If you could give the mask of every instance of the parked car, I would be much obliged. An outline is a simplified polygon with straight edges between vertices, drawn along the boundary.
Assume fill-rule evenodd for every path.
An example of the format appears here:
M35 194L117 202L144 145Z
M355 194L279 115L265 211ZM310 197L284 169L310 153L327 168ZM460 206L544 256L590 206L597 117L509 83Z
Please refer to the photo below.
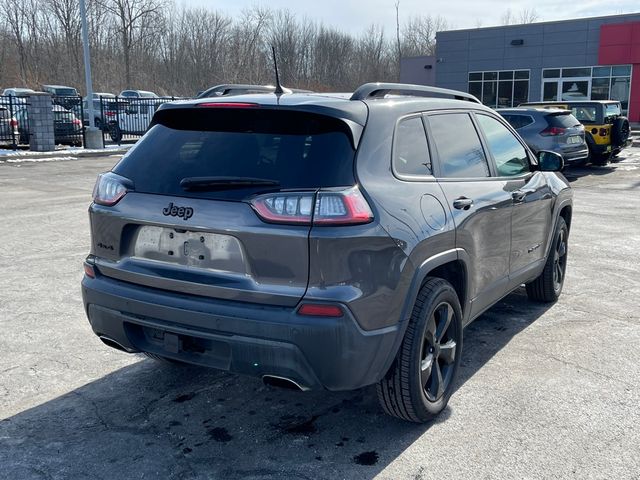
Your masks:
M76 146L81 146L83 139L83 125L73 112L57 104L52 105L54 128L54 136L56 144L66 144ZM22 106L16 113L20 138L20 143L29 143L29 124L28 109Z
M60 85L42 85L42 91L50 94L56 96L75 96L75 97L79 96L78 91L73 87L64 86Z
M153 92L149 91L139 90L124 90L117 96L121 97L132 98L159 98L157 94Z
M104 130L106 130L110 120L112 120L115 116L115 109L116 105L115 100L115 95L110 93L98 93L94 92L93 95L92 108L93 106L94 123L95 127ZM86 126L89 124L89 105L87 97L83 97L83 120ZM105 100L101 105L101 99Z
M258 93L273 93L275 90L275 86L267 85L230 84L215 85L204 91L198 92L195 98L207 98L220 96L253 94ZM310 91L298 89L284 89L285 93L311 93Z
M128 352L145 352L155 359L190 363L261 377L268 383L308 389L349 390L376 384L381 406L391 415L414 422L428 421L444 409L454 389L462 352L463 327L523 283L531 300L553 302L562 294L572 207L572 188L560 172L562 156L541 150L536 157L504 119L467 93L428 87L394 84L365 84L351 95L261 94L166 103L155 113L150 130L111 171L99 176L89 211L92 240L81 288L86 312L94 332L109 346Z
M121 142L123 135L132 135L141 136L146 132L152 120L154 113L161 105L167 101L160 98L155 99L151 98L143 98L137 99L130 97L124 102L118 100L121 106L116 116L111 116L109 120L108 131L113 142Z
M17 100L16 104L23 104L27 103L27 99L32 93L36 93L33 89L13 87L11 88L7 88L3 90L2 96L8 96L13 97Z
M71 110L77 115L81 115L80 109L81 99L76 89L72 87L57 85L42 85L42 91L52 95L54 104L62 106L64 109Z
M631 144L630 135L630 127L628 119L622 115L621 105L619 101L607 100L583 100L579 101L527 102L519 106L535 106L545 108L557 108L568 109L585 127L586 139L589 150L589 162L598 165L606 165L612 157L617 155L625 148Z
M535 153L542 150L550 150L562 155L566 164L584 164L588 160L589 152L585 138L584 126L567 110L558 109L522 108L510 108L497 110L511 125L525 141L531 150Z
M18 123L16 118L11 113L10 109L4 106L0 106L0 144L9 144L13 145L17 143L19 139Z

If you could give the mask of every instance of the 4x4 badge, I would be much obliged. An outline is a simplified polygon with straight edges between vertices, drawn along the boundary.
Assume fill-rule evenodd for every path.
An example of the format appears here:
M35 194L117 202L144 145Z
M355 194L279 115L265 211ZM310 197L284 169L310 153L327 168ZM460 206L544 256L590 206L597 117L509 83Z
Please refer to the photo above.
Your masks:
M183 218L185 221L192 217L194 212L193 208L189 207L179 207L170 202L168 206L163 209L162 213L166 216L175 216Z

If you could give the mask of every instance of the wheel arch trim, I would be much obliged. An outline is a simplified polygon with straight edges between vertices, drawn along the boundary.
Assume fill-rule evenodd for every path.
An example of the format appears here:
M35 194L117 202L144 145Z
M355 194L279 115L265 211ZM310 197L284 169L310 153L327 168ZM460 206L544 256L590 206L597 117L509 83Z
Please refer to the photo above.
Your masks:
M434 255L430 257L416 267L413 278L407 292L398 325L397 335L388 357L384 364L382 376L386 375L393 362L402 343L415 301L422 286L429 273L437 268L452 262L459 261L464 271L465 278L463 282L463 286L465 294L464 302L461 301L462 317L463 326L467 324L466 320L471 310L470 305L470 283L468 279L470 278L470 257L464 249L460 248L454 248Z

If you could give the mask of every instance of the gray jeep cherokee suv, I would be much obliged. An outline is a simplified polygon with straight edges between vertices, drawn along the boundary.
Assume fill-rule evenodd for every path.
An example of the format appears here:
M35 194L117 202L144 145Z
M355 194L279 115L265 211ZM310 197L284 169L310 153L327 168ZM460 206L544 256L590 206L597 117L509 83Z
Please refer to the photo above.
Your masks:
M524 282L532 300L555 301L562 290L572 206L571 188L559 171L563 163L560 155L541 151L537 160L507 122L472 96L461 92L398 84L365 84L352 94L261 94L167 103L156 112L150 129L111 171L98 177L90 210L92 241L82 286L85 309L94 332L108 345L129 352L144 352L155 358L186 362L261 377L269 383L294 385L301 389L349 390L375 384L383 408L389 414L415 422L428 421L445 407L452 392L462 350L463 327Z

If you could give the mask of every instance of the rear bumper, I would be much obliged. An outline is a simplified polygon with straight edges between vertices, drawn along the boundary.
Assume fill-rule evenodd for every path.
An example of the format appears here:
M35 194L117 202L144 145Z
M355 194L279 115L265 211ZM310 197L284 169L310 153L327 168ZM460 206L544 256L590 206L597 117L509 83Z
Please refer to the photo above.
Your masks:
M579 149L575 149L571 151L562 151L558 152L561 153L565 162L565 163L569 163L581 161L587 159L589 155L589 150L585 143L584 148Z
M395 353L397 335L402 331L399 325L373 331L363 331L344 304L345 316L337 318L303 317L295 314L295 308L278 307L214 300L208 298L163 291L120 281L97 274L95 278L85 277L82 282L82 293L86 312L93 330L98 335L114 340L130 352L145 351L191 363L258 377L269 375L290 379L305 389L352 390L375 383L383 377Z

